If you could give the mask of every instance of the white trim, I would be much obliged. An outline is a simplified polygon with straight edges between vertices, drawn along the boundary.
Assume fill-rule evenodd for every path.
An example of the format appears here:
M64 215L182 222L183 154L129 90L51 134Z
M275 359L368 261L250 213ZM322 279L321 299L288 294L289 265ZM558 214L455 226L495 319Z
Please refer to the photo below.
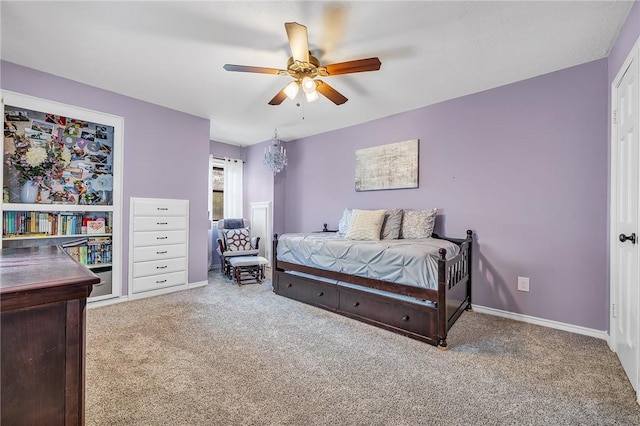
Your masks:
M270 244L272 232L272 222L271 201L264 201L262 202L250 202L250 220L251 222L252 236L257 236L253 234L253 230L258 219L258 214L263 213L264 224L266 229L265 230L266 235L262 236L263 241L259 242L259 246L264 247L263 255L271 263L271 246Z
M618 260L616 246L618 242L616 225L617 211L617 144L613 142L618 140L616 120L614 116L615 112L618 87L624 75L634 59L640 61L640 37L639 37L623 62L611 84L610 91L610 138L609 142L610 152L609 162L610 166L609 230L609 244L608 248L609 254L609 321L610 338L608 342L610 349L614 352L617 345L616 327L613 325L615 321L612 307L613 301L617 300L618 288L617 266ZM632 385L636 389L640 389L640 367L637 372L637 377L628 379L636 382ZM636 393L637 399L637 403L640 404L640 391ZM640 343L640 329L638 332L638 343ZM640 310L636 314L640 316ZM640 292L638 296L640 299Z
M610 138L609 143L610 151L609 164L610 162L609 217L609 241L608 245L609 257L609 329L611 333L609 343L611 350L615 352L616 340L615 329L612 325L614 321L612 305L613 301L617 299L617 263L618 259L616 255L617 251L615 248L617 243L616 232L617 231L615 218L617 217L616 198L617 200L617 165L615 160L617 157L617 145L612 142L617 140L617 126L614 119L615 101L617 97L618 87L624 75L629 67L635 56L639 56L638 52L640 45L640 39L638 39L622 64L611 84L610 109Z
M70 212L68 211L85 212L89 211L106 212L114 212L114 205L87 205L65 204L37 204L15 203L6 203L2 202L4 210L17 211L52 211L52 206L61 211Z
M540 318L501 310L493 308L476 305L471 306L475 312L506 318L527 323L565 331L573 333L597 338L609 342L609 336L607 332L603 330L597 330Z
M188 285L189 284L185 283L180 285L168 287L135 293L129 293L129 300L135 300L144 298L172 293L184 290L188 290ZM129 283L132 284L132 281Z
M208 283L208 281L200 281L200 282L181 284L183 285L162 288L138 293L131 294L129 297L129 300L134 300L167 294L190 290L206 286Z
M100 124L106 124L114 127L122 124L123 117L107 113L97 111L82 107L62 103L55 101L22 94L2 89L2 103L27 108L32 110L70 117L77 118L88 121L97 122Z
M205 286L208 284L208 280L205 280L203 281L191 283L188 283L188 287L189 289L201 287Z
M224 168L225 164L225 160L221 158L217 157L212 154L210 154L210 167L215 167Z
M0 216L3 210L19 210L23 211L27 209L37 211L97 211L112 212L112 226L114 231L111 237L112 241L113 259L111 267L112 277L112 292L111 297L120 297L122 293L122 267L123 259L122 240L123 236L122 203L124 159L124 117L119 116L82 107L66 104L51 100L23 94L2 89L0 92L1 96L2 111L6 105L19 107L41 112L74 118L111 126L114 128L113 143L113 173L112 205L81 205L59 204L19 205L4 202L0 197ZM0 175L3 175L3 162L0 162ZM88 304L95 302L89 297Z
M88 309L98 307L106 306L115 304L128 301L128 296L124 296L116 297L94 301L88 299L87 303L87 307Z

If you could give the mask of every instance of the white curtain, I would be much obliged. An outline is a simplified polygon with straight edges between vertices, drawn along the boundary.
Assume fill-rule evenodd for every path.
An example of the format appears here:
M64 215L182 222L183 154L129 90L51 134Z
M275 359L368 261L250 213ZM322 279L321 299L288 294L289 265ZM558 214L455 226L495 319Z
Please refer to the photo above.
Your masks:
M224 177L224 214L225 218L243 218L243 162L240 160L225 158Z

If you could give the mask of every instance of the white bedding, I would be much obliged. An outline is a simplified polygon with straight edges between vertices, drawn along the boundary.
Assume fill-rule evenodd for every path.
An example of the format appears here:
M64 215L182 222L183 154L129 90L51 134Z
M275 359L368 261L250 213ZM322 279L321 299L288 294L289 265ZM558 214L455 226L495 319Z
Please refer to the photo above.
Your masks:
M459 252L459 247L454 243L444 240L432 238L418 239L403 239L372 241L355 241L339 237L334 233L289 233L278 237L277 260L348 274L430 289L437 290L437 268L438 250L444 247L447 251L447 259L456 256Z

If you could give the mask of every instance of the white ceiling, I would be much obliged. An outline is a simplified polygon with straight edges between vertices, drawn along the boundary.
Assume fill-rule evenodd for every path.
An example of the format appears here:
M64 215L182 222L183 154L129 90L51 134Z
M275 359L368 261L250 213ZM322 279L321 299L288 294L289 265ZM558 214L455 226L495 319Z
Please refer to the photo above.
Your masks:
M276 2L255 1L69 2L18 2L1 1L1 56L4 60L210 119L210 139L245 146L269 140L276 126L282 140L292 140L376 119L606 57L631 7L630 1L465 1L343 2L298 1ZM325 98L311 104L298 99L300 106L287 98L280 107L266 104L291 79L284 76L223 71L224 63L285 69L290 54L284 23L294 21L307 26L310 49L323 65L376 56L383 62L380 71L328 77L323 79L350 100L338 107Z

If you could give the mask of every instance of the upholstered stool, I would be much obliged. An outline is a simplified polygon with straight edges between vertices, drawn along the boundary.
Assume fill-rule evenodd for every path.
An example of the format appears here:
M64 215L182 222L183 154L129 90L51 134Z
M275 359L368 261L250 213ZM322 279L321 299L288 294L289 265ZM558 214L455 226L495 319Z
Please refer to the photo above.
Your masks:
M264 271L265 266L268 264L268 260L260 256L235 256L228 259L231 269L231 274L238 284L241 285L247 281L252 281L256 283L261 283L265 276Z

